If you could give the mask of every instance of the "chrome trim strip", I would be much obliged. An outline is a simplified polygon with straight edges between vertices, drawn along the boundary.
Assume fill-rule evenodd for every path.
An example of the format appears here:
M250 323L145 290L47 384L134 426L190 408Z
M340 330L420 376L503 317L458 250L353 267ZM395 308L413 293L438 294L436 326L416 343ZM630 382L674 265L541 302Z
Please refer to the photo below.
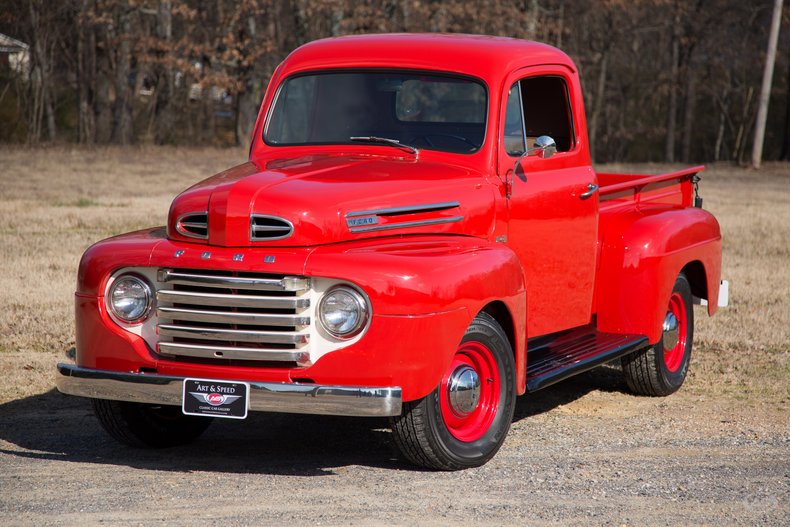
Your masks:
M402 400L401 387L380 387L344 386L248 381L250 385L250 410L257 411L353 416L395 416L401 414ZM89 369L70 364L59 364L56 385L61 393L85 397L155 404L180 406L182 402L183 378L153 374L131 373Z
M305 327L310 325L310 318L296 315L278 314L265 314L241 312L230 312L208 311L171 307L161 306L157 308L157 316L164 319L213 323L241 324L250 325Z
M198 339L240 342L250 342L280 344L306 344L309 338L308 334L295 332L277 332L265 331L199 327L164 324L158 324L159 336L165 336Z
M462 220L464 216L456 216L454 217L442 218L427 220L407 222L393 223L368 227L349 228L351 233L359 233L377 231L404 228L408 228L457 222Z
M250 214L250 227L249 238L251 242L260 241L270 241L284 239L290 237L294 231L293 223L284 218L269 215L259 214ZM271 219L284 222L287 226L258 226L254 223L256 218ZM281 232L285 230L289 231L286 234L275 236L259 238L255 236L259 232Z
M208 293L202 293L186 291L166 290L158 290L157 295L157 301L162 302L188 304L206 306L241 307L282 309L302 309L310 306L310 298L286 297L278 297L251 295Z
M311 365L309 352L302 350L288 350L273 348L267 348L233 347L225 346L163 342L159 342L158 347L159 354L166 355L203 358L284 362L294 362L301 366Z
M197 211L193 212L190 212L180 215L175 222L175 228L178 233L186 237L198 239L208 239L208 211ZM205 215L206 219L205 224L193 222L183 222L183 218L190 216L198 216L201 215ZM181 228L184 225L191 226L197 228L206 228L206 235L201 235L192 233Z
M310 289L310 279L288 276L278 279L206 275L197 273L190 273L168 269L159 269L157 276L157 281L189 285L196 285L234 289L251 289L267 291L303 291Z
M443 202L438 203L389 208L378 209L362 211L357 211L346 213L345 217L348 218L360 216L376 215L378 216L385 215L395 215L413 213L440 211L460 207L460 202Z

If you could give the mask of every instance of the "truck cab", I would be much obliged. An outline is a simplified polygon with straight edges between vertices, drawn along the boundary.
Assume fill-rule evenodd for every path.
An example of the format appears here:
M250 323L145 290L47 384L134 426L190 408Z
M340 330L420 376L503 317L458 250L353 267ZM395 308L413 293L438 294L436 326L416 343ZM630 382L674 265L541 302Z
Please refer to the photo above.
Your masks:
M293 51L274 72L256 123L248 161L196 184L173 199L166 225L99 241L84 253L77 278L76 364L59 364L58 387L64 393L90 398L102 426L119 441L138 446L173 446L195 440L214 418L245 418L249 410L389 417L395 439L406 459L429 468L453 470L482 465L497 453L510 427L517 395L533 392L614 359L620 359L629 388L638 394L662 396L678 390L686 377L693 343L693 300L704 299L712 316L720 302L721 235L715 218L703 209L697 191L701 166L661 175L597 174L591 166L579 71L567 55L547 45L515 39L467 35L400 34L340 37L312 42Z

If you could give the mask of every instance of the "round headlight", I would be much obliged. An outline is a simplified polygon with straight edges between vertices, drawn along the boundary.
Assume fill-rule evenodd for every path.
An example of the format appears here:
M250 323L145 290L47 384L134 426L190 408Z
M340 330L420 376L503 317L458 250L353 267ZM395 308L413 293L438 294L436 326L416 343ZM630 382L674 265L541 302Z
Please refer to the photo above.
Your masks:
M350 287L338 286L327 292L320 301L318 308L319 318L323 327L327 332L336 337L346 339L353 337L361 331L367 322L369 314L366 300L360 293Z
M123 322L132 323L141 322L148 314L151 307L153 296L151 288L145 280L133 275L122 275L113 282L108 292L108 305L114 315Z

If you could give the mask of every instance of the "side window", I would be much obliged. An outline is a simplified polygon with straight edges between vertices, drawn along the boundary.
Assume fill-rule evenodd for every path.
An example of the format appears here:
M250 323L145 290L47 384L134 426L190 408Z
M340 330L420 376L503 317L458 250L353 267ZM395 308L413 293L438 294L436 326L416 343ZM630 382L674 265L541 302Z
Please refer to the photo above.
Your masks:
M559 152L569 151L573 147L575 140L572 125L567 86L562 78L552 76L527 78L520 81L527 143L531 147L537 137L543 135L551 136L555 141Z
M511 86L508 94L504 133L504 144L507 154L513 156L521 156L525 151L525 141L524 128L522 114L521 95L519 83L517 82Z
M504 133L504 144L507 154L511 156L521 156L525 151L525 147L533 147L538 136L547 135L554 139L559 152L569 151L574 145L575 139L573 130L567 86L562 78L553 76L525 78L511 86L508 95Z

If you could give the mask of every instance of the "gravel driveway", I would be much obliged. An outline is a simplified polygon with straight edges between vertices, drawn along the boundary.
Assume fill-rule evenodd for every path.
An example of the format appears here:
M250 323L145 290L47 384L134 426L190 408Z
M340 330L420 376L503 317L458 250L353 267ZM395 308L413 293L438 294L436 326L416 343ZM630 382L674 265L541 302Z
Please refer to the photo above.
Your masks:
M199 441L187 447L157 451L135 450L118 445L103 434L86 401L51 392L9 402L0 407L0 525L254 525L449 525L581 525L788 525L790 456L787 415L784 407L711 399L684 390L666 399L637 398L626 394L618 369L606 366L533 395L520 398L511 432L501 452L483 468L451 473L416 470L399 458L383 420L253 413L247 421L217 421Z

